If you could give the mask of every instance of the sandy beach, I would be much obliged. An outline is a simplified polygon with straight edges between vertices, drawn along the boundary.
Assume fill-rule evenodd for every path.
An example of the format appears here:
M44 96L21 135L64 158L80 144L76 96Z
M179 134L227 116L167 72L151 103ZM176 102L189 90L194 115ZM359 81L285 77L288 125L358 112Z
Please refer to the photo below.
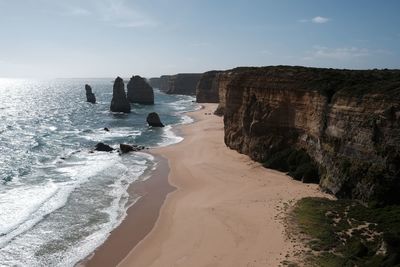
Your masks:
M148 235L135 246L118 266L226 266L278 266L288 252L293 251L293 245L286 237L282 217L285 204L307 196L323 196L316 185L304 184L294 180L282 173L266 169L248 158L226 147L223 140L223 118L210 115L216 108L216 104L206 104L203 109L190 114L197 122L181 127L185 139L179 144L151 151L168 159L170 170L168 178L170 184L178 188L167 196L155 225ZM134 229L130 229L125 235L133 234ZM110 254L113 250L101 252Z

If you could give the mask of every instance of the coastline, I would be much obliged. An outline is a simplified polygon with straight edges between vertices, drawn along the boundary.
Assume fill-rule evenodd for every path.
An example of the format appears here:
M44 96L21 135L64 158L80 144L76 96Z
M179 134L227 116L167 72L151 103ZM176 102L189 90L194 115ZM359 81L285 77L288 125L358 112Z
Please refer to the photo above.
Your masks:
M127 209L127 214L124 220L110 234L106 241L101 245L90 255L75 266L100 267L116 266L129 252L136 245L151 231L159 215L160 208L163 204L166 197L169 193L176 189L168 183L167 176L169 172L168 160L158 155L154 155L157 163L157 167L146 180L134 182L129 186L128 191L129 195L137 194L141 196L136 202Z
M123 267L128 266L277 266L296 250L296 244L287 238L283 217L285 208L300 198L311 196L327 197L318 189L318 185L306 184L294 180L285 174L265 168L248 157L226 147L223 141L223 118L208 114L215 110L217 104L205 104L203 109L189 113L195 122L191 124L178 127L185 137L182 142L171 146L154 149L152 153L168 159L170 170L168 177L169 183L177 189L173 192L168 194L162 206L154 227L129 253L117 266Z

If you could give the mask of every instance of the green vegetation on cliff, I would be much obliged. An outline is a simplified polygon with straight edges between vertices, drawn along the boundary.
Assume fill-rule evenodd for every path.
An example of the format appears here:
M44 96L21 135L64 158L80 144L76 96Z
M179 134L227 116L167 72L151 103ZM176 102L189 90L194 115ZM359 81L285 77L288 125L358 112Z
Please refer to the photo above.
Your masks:
M285 172L288 172L289 175L295 179L302 181L306 183L319 183L319 173L317 165L304 150L286 149L267 156L267 159L263 164L265 167L274 169Z
M299 236L304 241L306 246L310 251L306 253L304 259L307 266L400 266L400 205L388 206L383 208L375 207L365 207L353 201L343 200L333 200L318 198L304 198L297 203L290 215L290 220L295 230L300 233Z

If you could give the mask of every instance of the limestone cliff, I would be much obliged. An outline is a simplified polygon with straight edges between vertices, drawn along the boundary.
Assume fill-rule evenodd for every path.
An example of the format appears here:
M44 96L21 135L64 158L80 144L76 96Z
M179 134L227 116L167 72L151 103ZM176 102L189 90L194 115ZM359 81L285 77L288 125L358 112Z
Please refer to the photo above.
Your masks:
M217 110L216 109L215 114L221 116L224 114L226 90L229 84L234 78L237 75L242 72L247 71L255 69L251 67L239 67L230 70L224 71L212 71L204 73L201 78L196 89L196 99L198 103L219 103Z
M265 162L288 149L305 151L317 165L320 179L320 187L340 197L348 197L368 201L375 200L388 203L400 202L400 120L400 71L380 70L358 71L278 66L276 67L252 68L231 73L223 94L224 105L225 143L231 148L243 153L260 162Z
M182 74L177 74L169 77L168 91L166 92L169 94L193 95L197 94L196 93L196 88L202 74L194 73L180 73Z
M169 90L170 82L171 75L164 75L160 77L159 85L159 89L163 92L167 92Z
M196 89L196 102L199 103L219 103L219 82L218 75L222 72L220 71L210 71L205 73L204 73L198 83Z
M148 79L148 81L147 81L149 85L153 88L161 89L160 88L161 82L161 78L159 77L156 77Z

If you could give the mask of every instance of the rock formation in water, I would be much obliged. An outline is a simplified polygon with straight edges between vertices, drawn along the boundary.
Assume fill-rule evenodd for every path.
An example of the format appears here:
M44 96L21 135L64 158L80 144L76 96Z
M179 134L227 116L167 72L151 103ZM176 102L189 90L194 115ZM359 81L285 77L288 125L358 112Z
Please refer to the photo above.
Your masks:
M359 199L365 202L374 201L389 203L400 203L400 71L388 70L376 70L360 71L279 66L275 67L251 68L231 73L223 93L225 97L224 109L225 143L231 148L248 155L253 159L304 177L315 175L315 168L320 179L319 183L322 188L340 197Z
M196 89L196 102L199 103L219 103L219 77L218 77L221 72L222 71L210 71L205 73L204 73L198 83Z
M113 87L113 95L110 107L111 112L119 112L130 113L131 111L131 107L129 102L127 99L124 87L124 82L122 78L118 77L115 80Z
M132 145L124 144L120 144L120 151L122 154L132 152L140 151L146 148L144 146Z
M114 150L112 147L106 144L102 143L98 143L95 147L96 152L97 151L110 152Z
M96 103L96 99L94 93L93 94L92 89L90 85L86 84L85 86L86 94L87 102L93 103L94 104Z
M149 126L156 127L164 127L163 123L161 121L159 115L155 112L151 112L153 113L149 113L146 120L149 125Z
M132 152L137 150L133 147L133 146L125 144L120 144L120 149L121 153L127 153Z
M154 95L153 88L147 83L145 79L139 76L133 76L130 80L127 85L127 97L128 101L132 103L136 103L146 105L153 105L154 103Z

